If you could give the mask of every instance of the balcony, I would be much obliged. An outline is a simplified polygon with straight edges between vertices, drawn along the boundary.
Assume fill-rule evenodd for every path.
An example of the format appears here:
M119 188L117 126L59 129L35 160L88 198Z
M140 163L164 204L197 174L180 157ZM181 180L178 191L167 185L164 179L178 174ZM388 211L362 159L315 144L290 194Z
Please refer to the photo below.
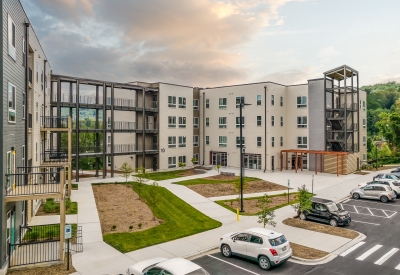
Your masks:
M136 144L115 144L114 147L114 151L113 153L117 154L128 153L132 153L139 152L138 148ZM111 146L109 143L109 145L107 148L107 153L111 153Z
M67 150L63 151L49 150L41 154L43 162L46 163L50 163L55 164L53 163L59 164L63 164L68 162L68 154Z
M60 197L64 189L62 185L66 179L60 180L60 168L50 167L18 167L15 174L5 174L5 202L38 199L53 198Z
M49 129L49 131L57 129L66 131L68 128L68 123L69 117L65 116L66 117L58 117L42 116L41 119L41 128L48 129Z
M135 130L137 129L136 122L130 122L118 121L114 121L114 130Z

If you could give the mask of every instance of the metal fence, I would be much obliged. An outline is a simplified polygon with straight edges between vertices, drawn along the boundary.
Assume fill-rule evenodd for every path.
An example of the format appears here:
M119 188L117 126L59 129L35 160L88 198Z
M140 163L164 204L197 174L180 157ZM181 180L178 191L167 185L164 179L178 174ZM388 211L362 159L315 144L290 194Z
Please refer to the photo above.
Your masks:
M47 151L47 150L43 153L41 153L42 158L44 162L50 162L52 163L57 162L55 163L62 162L67 162L68 160L68 153L65 151L59 151L51 150Z
M58 117L42 116L41 119L41 126L45 128L68 128L68 118L67 116L63 117Z

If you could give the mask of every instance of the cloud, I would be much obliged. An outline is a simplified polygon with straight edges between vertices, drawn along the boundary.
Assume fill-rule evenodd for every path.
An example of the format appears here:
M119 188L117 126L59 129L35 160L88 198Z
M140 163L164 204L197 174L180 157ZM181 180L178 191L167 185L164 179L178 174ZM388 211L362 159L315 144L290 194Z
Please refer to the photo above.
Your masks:
M299 70L289 70L275 73L266 75L263 77L258 79L258 81L268 81L275 82L280 84L289 85L302 84L307 83L307 80L315 78L321 77L321 68L319 67L306 67Z
M318 57L325 59L329 59L333 57L335 57L341 55L341 53L332 46L331 46L324 48L319 51L318 53Z
M249 77L247 68L238 67L241 58L240 51L265 26L283 24L283 19L277 10L291 0L228 0L224 1L206 0L178 0L174 1L156 0L151 1L141 0L121 0L115 1L103 0L21 0L35 6L38 10L31 19L35 28L39 26L40 38L55 73L125 82L136 80L153 82L162 81L195 86L203 86L226 85L243 81Z

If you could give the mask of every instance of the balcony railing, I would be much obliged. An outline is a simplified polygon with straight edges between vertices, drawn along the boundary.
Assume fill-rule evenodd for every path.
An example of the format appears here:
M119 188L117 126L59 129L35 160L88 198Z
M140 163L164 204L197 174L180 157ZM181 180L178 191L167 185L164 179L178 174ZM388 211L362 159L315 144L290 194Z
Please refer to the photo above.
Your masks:
M138 151L137 146L136 144L115 144L114 147L114 153L119 153L132 152L136 152ZM107 149L107 153L111 153L111 146L108 146Z
M40 155L42 155L42 158L45 163L46 162L54 163L67 162L68 160L68 154L66 151L62 151L48 150L50 151L46 151Z
M56 193L60 193L62 189L60 185L60 168L40 167L20 167L16 169L16 173L10 174L6 174L5 177L6 184L5 185L6 196L15 196L32 195L43 194Z
M83 154L98 153L102 153L103 151L103 147L101 146L79 146L78 149L79 154ZM72 154L76 154L76 147L72 147ZM67 148L64 148L61 150L65 150Z
M133 99L118 98L114 98L113 101L114 106L127 107L135 107L135 100ZM111 105L111 99L109 96L107 99L107 105Z
M56 117L42 116L41 119L41 126L44 128L68 128L68 117Z
M134 122L115 121L114 122L114 130L133 130L137 129L136 127L136 123ZM108 128L110 128L109 126Z

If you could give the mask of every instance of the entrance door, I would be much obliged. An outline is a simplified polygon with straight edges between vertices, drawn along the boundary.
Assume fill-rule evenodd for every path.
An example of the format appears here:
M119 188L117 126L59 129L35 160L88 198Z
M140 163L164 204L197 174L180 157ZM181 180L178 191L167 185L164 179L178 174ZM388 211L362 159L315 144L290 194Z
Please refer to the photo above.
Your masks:
M271 170L274 171L275 170L274 163L274 156L271 156Z
M244 168L248 168L252 167L250 166L250 162L249 157L250 159L249 155L244 155Z
M153 157L153 166L152 164L153 168L153 171L156 171L157 169L157 157Z
M220 164L222 166L227 166L227 153L223 152L213 152L212 155L212 165L216 165Z

